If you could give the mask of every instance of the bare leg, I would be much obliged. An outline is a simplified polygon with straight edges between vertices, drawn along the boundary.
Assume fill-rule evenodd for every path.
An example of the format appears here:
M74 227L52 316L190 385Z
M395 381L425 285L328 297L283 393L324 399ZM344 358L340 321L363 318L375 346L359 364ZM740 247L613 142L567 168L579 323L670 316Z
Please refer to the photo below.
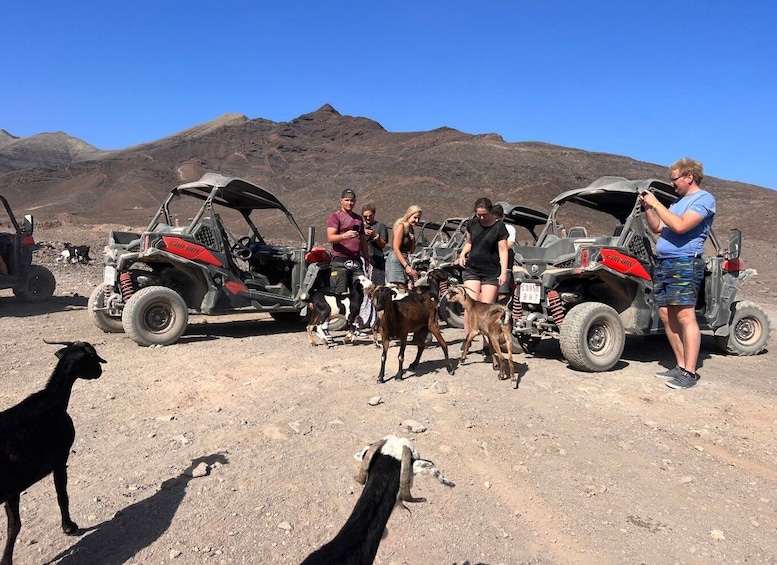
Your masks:
M685 357L682 340L680 335L681 329L676 317L676 313L673 309L677 307L659 307L659 315L663 323L667 337L676 359L676 364L685 369ZM668 310L672 308L672 311Z
M700 349L701 335L699 327L696 318L694 306L677 306L672 308L677 308L676 316L680 329L680 335L683 346L683 362L682 366L691 373L695 373Z

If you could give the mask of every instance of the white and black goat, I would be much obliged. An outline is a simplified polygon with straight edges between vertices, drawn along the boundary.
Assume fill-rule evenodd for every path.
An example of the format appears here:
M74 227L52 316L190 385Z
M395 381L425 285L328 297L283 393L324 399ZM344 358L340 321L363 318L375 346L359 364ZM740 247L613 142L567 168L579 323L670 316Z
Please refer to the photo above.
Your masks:
M432 461L421 459L415 447L406 439L390 435L365 447L353 456L362 463L355 480L365 487L345 525L331 541L312 553L303 561L303 565L333 564L352 565L363 565L373 563L387 523L394 507L405 502L424 502L426 498L414 498L411 493L414 475L421 474L430 474L447 486L456 486L445 478Z
M73 246L71 243L67 242L63 244L65 248L61 253L59 258L57 258L57 262L62 261L77 264L75 263L87 264L91 261L90 252L90 247L87 245L81 245Z
M72 387L77 378L96 379L102 374L101 364L106 363L97 353L91 344L84 342L45 342L66 346L55 353L59 360L44 389L33 394L18 404L0 413L0 503L4 503L8 520L8 534L0 565L12 565L13 548L21 526L19 507L20 493L52 472L61 516L61 527L65 533L71 535L77 533L78 527L70 518L66 466L69 453L75 437L75 429L67 410Z
M519 379L515 376L512 352L512 317L510 311L503 305L499 304L483 303L472 298L464 286L456 285L448 288L447 292L449 301L460 303L463 307L468 320L469 329L462 348L461 363L465 361L472 340L479 334L483 335L490 349L493 368L499 371L498 375L499 379L514 378L515 388L519 386ZM503 343L508 351L506 361L501 349ZM509 369L509 375L505 370L505 360Z
M308 306L311 312L307 329L310 344L314 346L319 345L314 336L314 332L323 343L332 345L333 339L328 331L329 323L335 319L346 319L348 330L345 341L353 341L356 318L358 317L365 296L364 292L374 284L365 275L358 275L352 284L350 294L346 297L340 297L333 294L330 287L321 287L310 291Z
M404 371L404 354L407 343L408 334L413 333L413 342L418 348L416 358L408 367L412 369L418 365L422 353L426 345L426 337L430 332L436 338L442 349L447 363L447 370L449 374L454 374L454 367L449 358L447 344L443 338L438 325L437 304L430 296L423 294L409 294L401 300L393 300L394 292L390 287L376 287L371 294L372 301L380 317L379 327L382 343L381 365L377 380L380 384L384 382L387 354L391 338L400 339L400 348L398 356L399 363L398 370L394 378L401 381Z

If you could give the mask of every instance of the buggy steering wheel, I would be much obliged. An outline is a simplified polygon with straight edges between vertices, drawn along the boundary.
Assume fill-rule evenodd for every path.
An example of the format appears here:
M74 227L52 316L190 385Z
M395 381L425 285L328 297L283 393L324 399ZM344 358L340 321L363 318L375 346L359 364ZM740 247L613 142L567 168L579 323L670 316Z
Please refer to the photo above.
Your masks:
M252 241L250 236L244 236L237 240L232 246L230 250L234 255L243 260L251 260L253 253L249 245Z

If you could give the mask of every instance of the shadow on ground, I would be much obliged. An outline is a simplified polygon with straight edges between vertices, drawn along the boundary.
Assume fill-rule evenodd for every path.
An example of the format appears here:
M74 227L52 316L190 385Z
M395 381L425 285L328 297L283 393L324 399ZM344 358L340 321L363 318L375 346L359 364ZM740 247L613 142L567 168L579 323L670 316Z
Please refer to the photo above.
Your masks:
M191 464L184 472L163 482L159 490L151 496L127 507L119 512L112 518L96 526L80 531L84 534L75 544L52 559L48 564L69 565L119 565L130 562L137 553L155 542L169 527L186 493L186 487L192 479L192 471L204 461L210 469L215 463L224 464L228 463L227 457L218 453L192 460Z

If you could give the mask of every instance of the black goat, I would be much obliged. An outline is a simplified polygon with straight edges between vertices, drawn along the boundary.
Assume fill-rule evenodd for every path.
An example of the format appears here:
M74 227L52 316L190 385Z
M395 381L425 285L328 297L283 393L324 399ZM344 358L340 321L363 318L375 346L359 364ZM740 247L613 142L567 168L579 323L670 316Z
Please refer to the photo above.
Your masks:
M448 374L453 374L455 368L449 359L447 344L443 338L437 322L437 303L430 296L423 294L410 294L401 300L393 301L394 291L389 287L376 287L371 295L373 303L380 316L379 328L382 344L381 366L377 379L379 383L384 383L386 358L391 338L396 338L400 340L400 350L398 356L399 363L398 370L394 378L401 381L404 372L403 363L408 334L413 332L413 342L418 348L416 358L408 367L412 369L417 366L426 344L426 337L431 332L435 337L443 350L447 365Z
M359 473L354 479L365 487L350 516L340 531L331 541L312 553L303 561L303 565L333 564L352 565L365 565L373 563L388 520L395 506L403 502L424 502L425 498L414 498L411 493L414 475L425 473L433 475L442 483L451 487L455 485L443 476L432 461L421 459L416 449L408 440L391 435L364 448L354 456L361 464Z
M64 533L71 535L77 532L79 526L70 519L66 465L75 434L74 424L67 412L68 404L73 384L77 378L96 379L102 374L101 364L106 362L97 353L91 344L84 342L45 342L67 346L55 353L59 360L44 389L31 395L20 403L0 413L0 503L4 503L8 520L8 536L0 565L12 565L13 548L21 526L19 507L20 493L52 472L62 519L61 524Z

